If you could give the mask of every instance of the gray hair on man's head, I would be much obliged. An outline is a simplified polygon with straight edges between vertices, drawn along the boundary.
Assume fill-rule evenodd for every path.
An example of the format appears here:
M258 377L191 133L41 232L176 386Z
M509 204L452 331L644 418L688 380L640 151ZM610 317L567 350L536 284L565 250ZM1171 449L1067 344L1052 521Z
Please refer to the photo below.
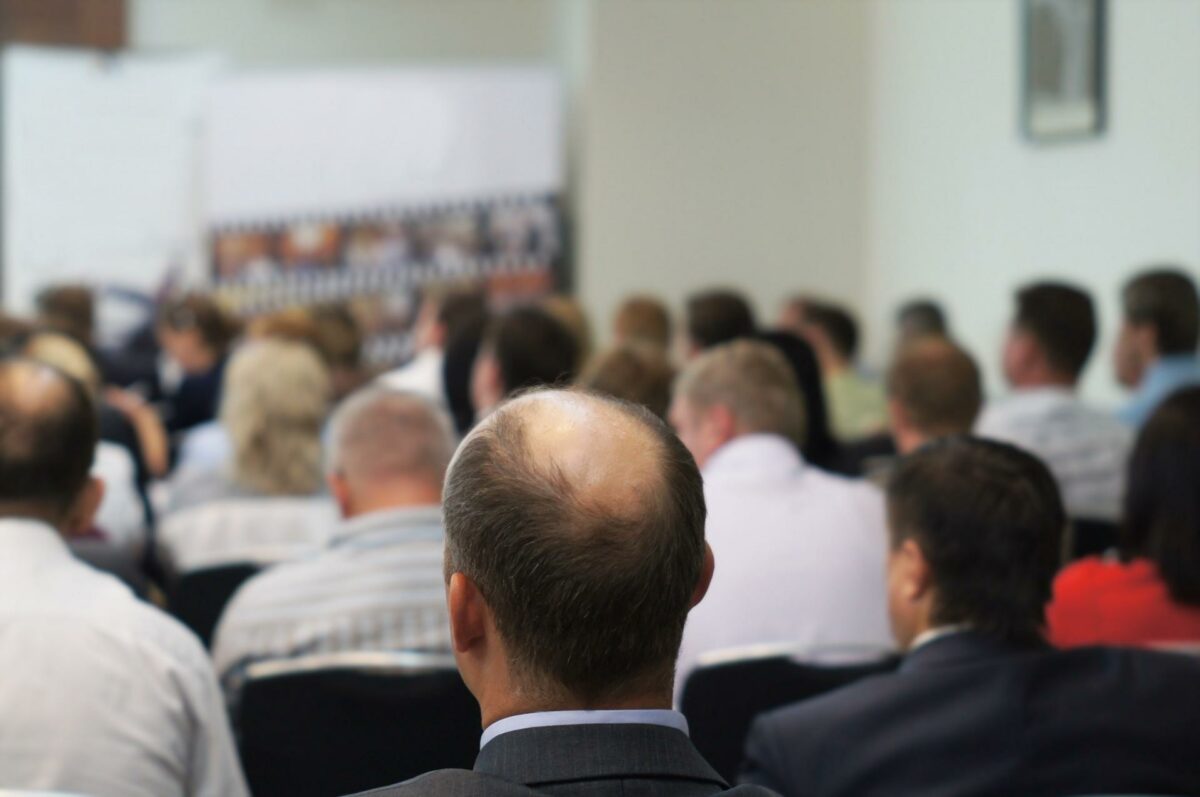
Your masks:
M341 403L332 417L326 465L327 472L340 474L350 481L373 483L395 478L422 478L441 485L456 445L451 422L445 411L433 402L417 394L376 386L370 386L353 394Z

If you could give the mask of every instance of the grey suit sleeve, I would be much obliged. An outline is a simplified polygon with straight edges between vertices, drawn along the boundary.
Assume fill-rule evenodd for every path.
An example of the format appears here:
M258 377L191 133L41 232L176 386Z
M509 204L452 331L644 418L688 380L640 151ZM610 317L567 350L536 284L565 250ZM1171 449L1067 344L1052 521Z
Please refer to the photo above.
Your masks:
M790 797L804 797L813 793L807 788L808 784L797 782L793 768L786 765L794 758L785 750L786 740L780 732L780 723L772 721L770 714L756 718L747 737L744 760L738 783L758 785Z

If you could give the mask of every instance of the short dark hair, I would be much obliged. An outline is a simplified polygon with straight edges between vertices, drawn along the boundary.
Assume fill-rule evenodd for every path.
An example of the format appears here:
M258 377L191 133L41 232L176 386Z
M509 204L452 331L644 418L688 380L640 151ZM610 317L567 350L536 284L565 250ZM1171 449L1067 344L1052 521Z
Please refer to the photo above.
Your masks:
M942 307L934 300L926 298L920 298L911 300L901 305L897 311L896 324L904 335L911 338L926 336L948 336L948 323Z
M588 500L561 472L536 462L546 453L528 450L526 415L511 403L496 412L462 444L448 474L444 498L447 570L467 574L479 588L508 647L513 670L532 682L592 701L649 688L669 690L684 624L705 556L704 526L706 515L701 476L694 460L667 425L642 407L617 400L592 396L589 400L606 402L640 426L657 454L657 476L638 486L640 505L623 511Z
M676 373L665 352L653 343L626 343L603 352L594 358L581 376L579 382L580 386L595 392L632 402L644 406L660 418L666 418L672 395L672 388Z
M68 336L85 346L91 346L93 340L95 319L95 298L92 290L85 285L57 285L46 288L37 294L36 302L39 318L46 328Z
M561 323L545 310L532 304L515 308L495 320L485 339L497 361L506 394L544 385L567 383L574 379L578 361L578 344L573 334Z
M71 509L89 479L98 440L98 413L88 392L82 384L51 366L16 358L0 361L0 505L31 508L50 517L61 518ZM53 388L42 388L47 400L30 407L22 383L47 376L56 382Z
M1141 430L1128 466L1128 482L1125 500L1125 518L1120 537L1120 549L1127 558L1145 557L1155 562L1172 598L1182 603L1200 606L1200 490L1196 489L1200 482L1200 388L1190 388L1175 393L1162 403Z
M822 329L833 346L842 357L852 359L856 356L859 343L859 333L858 326L851 314L842 307L822 302L808 302L805 308L805 322Z
M686 307L686 327L689 336L699 348L705 349L755 334L756 326L753 311L748 302L741 294L728 290L712 290L693 295L688 299Z
M1136 276L1125 285L1122 296L1124 312L1127 321L1136 325L1150 325L1155 329L1158 353L1165 355L1194 353L1200 340L1200 300L1195 283L1190 276L1181 270L1164 268L1147 271Z
M241 324L226 312L213 298L199 293L194 293L167 300L158 310L157 325L179 332L194 330L209 348L220 356L224 355L241 331Z
M1029 333L1037 340L1052 367L1076 378L1083 372L1095 343L1097 333L1095 312L1092 300L1086 292L1074 286L1063 283L1041 282L1024 286L1018 290L1015 296L1016 309L1014 323L1016 327Z
M442 296L438 305L437 322L445 328L447 341L453 339L465 328L476 327L485 321L487 316L487 308L486 297L482 290L474 289L455 289Z
M659 299L649 296L633 296L626 299L619 308L614 318L614 330L618 337L630 342L636 342L656 345L665 349L669 347L671 336L671 322L669 310Z
M983 404L982 380L979 369L973 358L962 348L945 338L929 337L908 344L900 350L888 373L887 392L904 410L911 424L923 434L940 436L969 433L973 427Z
M1044 610L1058 566L1066 517L1057 485L1044 463L1012 445L966 437L953 437L934 442L901 460L888 485L889 520L894 547L907 539L915 539L931 569L935 595L932 622L937 625L965 623L981 633L1015 644L1036 644L1042 637L1045 619Z

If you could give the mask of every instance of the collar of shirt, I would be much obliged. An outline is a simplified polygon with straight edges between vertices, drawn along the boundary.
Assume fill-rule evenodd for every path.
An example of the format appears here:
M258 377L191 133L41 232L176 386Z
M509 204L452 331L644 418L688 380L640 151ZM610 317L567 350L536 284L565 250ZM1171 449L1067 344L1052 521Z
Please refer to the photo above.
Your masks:
M2 518L0 522L0 569L14 569L24 572L28 570L31 563L57 559L66 560L73 560L66 543L58 531L44 522L32 519L16 518Z
M1145 422L1161 401L1176 390L1190 384L1200 383L1200 359L1193 355L1181 354L1160 357L1147 371L1129 404L1122 409L1119 415L1126 423L1137 426Z
M396 541L441 540L443 536L441 507L437 505L428 505L376 511L343 521L333 536L332 545L361 544L377 535L386 534L390 543Z
M942 638L970 630L970 625L965 623L960 624L952 624L935 627L928 630L917 636L911 643L907 652L909 655L918 649Z
M580 725L629 724L654 725L676 729L685 734L689 733L688 723L684 716L678 712L664 709L646 709L642 710L581 710L540 712L517 715L496 721L483 731L480 744L481 748L500 735L517 731L543 727L555 727Z
M804 467L804 460L795 445L785 438L774 434L750 434L733 439L715 452L706 463L702 473L706 480L731 477L756 480L767 474L785 474L791 476Z

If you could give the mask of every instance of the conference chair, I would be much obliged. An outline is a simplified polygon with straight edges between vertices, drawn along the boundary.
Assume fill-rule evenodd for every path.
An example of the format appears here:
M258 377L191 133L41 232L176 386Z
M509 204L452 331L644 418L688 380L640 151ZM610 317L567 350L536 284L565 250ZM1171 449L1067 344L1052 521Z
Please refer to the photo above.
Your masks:
M236 563L198 569L185 573L174 580L168 589L167 606L169 612L191 629L201 640L206 648L211 648L213 633L224 609L241 584L262 570L256 563Z
M242 762L252 793L264 795L286 794L295 797L322 797L354 793L411 778L437 768L471 768L477 754L481 732L479 707L457 672L452 655L396 651L320 654L296 659L259 662L248 667L238 709L239 743Z
M681 701L681 711L687 718L692 740L705 759L724 777L732 782L736 779L742 761L746 737L755 716L766 711L823 694L865 677L895 670L900 658L890 651L851 648L804 650L778 646L759 646L707 654L686 680Z

